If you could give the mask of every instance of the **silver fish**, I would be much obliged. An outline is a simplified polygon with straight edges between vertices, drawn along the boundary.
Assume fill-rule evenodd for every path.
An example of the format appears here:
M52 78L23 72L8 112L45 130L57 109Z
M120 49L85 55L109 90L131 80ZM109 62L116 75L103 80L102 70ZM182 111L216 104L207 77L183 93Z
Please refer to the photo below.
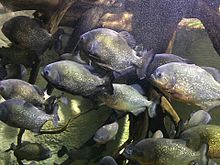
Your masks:
M97 143L104 144L115 138L116 135L118 131L119 126L117 122L113 122L113 123L105 125L98 129L93 138L93 140L97 142Z
M47 121L52 120L53 116L51 115L46 114L45 112L39 109L30 103L27 102L23 100L17 99L9 99L0 104L0 120L8 125L13 127L27 129L37 133L40 132L41 127L47 122Z
M103 68L121 73L132 68L136 68L138 77L142 79L146 76L145 73L147 67L152 59L154 55L152 52L144 51L142 53L142 57L137 56L137 52L129 46L129 45L126 38L122 38L124 34L120 35L121 34L113 30L105 28L98 28L87 32L82 35L81 36L79 42L79 46L88 56L93 62Z
M151 76L152 83L168 96L175 99L188 104L196 105L200 107L204 110L209 110L219 105L220 105L220 84L214 79L212 75L205 70L200 67L196 65L181 63L173 62L161 66L157 68Z
M184 141L177 139L171 139L159 138L155 139L151 138L147 138L149 139L144 139L134 145L132 144L126 147L123 153L128 159L136 160L137 161L142 165L179 165L181 162L181 165L188 165L193 162L202 159L204 159L205 162L208 161L206 157L207 145L204 145L201 149L201 150L196 152L188 148L184 145Z
M137 91L137 90L130 86L125 84L113 84L113 94L111 95L104 92L100 93L96 96L108 106L115 109L120 111L129 112L137 116L138 115L146 110L146 108L148 108L149 114L154 114L153 110L154 104L153 102L149 101Z
M108 76L101 78L96 75L93 74L88 70L81 64L79 64L73 61L63 60L64 61L60 61L52 63L44 67L42 74L43 77L56 88L67 92L75 95L88 96L93 94L99 91L106 91L112 93L113 89L111 82L111 78Z
M17 99L22 99L26 101L36 105L40 105L45 103L44 92L41 88L35 85L33 85L25 81L17 79L6 79L8 80L4 80L0 81L0 94L5 100L14 98Z

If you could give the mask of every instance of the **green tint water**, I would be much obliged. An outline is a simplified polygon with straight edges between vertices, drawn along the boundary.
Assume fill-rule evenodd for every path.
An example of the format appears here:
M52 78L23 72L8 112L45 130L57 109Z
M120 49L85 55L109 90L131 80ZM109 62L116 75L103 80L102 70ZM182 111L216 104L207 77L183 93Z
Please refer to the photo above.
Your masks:
M56 152L64 145L69 149L80 146L92 137L96 131L109 116L113 112L109 109L102 108L93 111L71 122L70 126L66 132L56 135L51 135L33 136L35 135L27 130L25 134L23 140L27 140L33 142L37 142L42 143L48 146L53 152L53 156L49 159L40 162L39 164L53 164L54 162L59 163L63 162L67 157L59 158L56 156ZM187 58L191 59L196 62L200 65L207 66L212 66L220 69L220 58L217 54L213 49L210 41L206 33L202 30L197 30L189 31L182 29L177 31L177 37L174 46L173 53ZM17 164L14 156L12 152L8 153L5 153L4 150L8 149L11 143L16 142L16 136L18 132L18 129L9 127L0 121L0 164L2 165L6 164L11 165ZM63 124L68 121L69 118L73 117L79 113L91 109L91 102L80 97L75 97L68 94L69 101L68 105L60 104L59 115L61 119L59 124ZM119 146L127 139L128 133L128 118L119 121L119 132L116 137L116 140L110 142L106 145L106 149L103 155L112 154L115 149ZM178 113L183 120L187 119L190 113L198 108L175 102L173 104ZM211 112L212 119L211 123L214 124L220 125L220 119L219 121L220 112L219 108L217 108ZM6 46L8 42L6 38L0 33L0 46ZM38 80L36 84L43 88L46 86L46 83L40 75ZM7 19L9 19L9 15L1 15L0 18L0 22L4 22ZM73 163L76 165L82 165L86 162L78 161ZM50 123L43 128L51 128L52 126ZM89 164L96 164L93 159ZM55 90L55 93L60 94L60 91ZM10 15L11 17L15 15ZM218 162L220 165L220 160Z

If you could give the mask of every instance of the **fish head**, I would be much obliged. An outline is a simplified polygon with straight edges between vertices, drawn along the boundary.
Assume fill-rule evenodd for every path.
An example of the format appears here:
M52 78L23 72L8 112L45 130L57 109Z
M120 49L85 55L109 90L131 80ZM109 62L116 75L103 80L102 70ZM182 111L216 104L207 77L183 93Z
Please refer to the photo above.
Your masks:
M93 138L93 140L100 144L104 144L108 142L110 137L109 132L104 128L102 127L99 129L98 130L95 134Z
M117 165L116 161L114 160L115 159L110 156L106 156L102 158L100 162L101 165Z
M4 80L0 81L0 96L1 94L4 99L9 99L10 97L10 93L12 92L13 88L11 82L10 84L10 80Z
M3 24L2 29L1 29L3 33L6 37L10 36L10 33L12 29L14 22L13 20L15 19L11 19L7 21Z
M159 88L162 89L168 90L173 88L176 82L175 72L174 70L173 72L171 67L166 67L167 64L166 64L164 65L163 65L157 68L151 75L150 79L153 84Z
M133 144L129 144L131 145L126 146L124 151L123 154L127 159L134 160L141 160L142 158L143 156L144 158L144 153L139 148Z
M30 19L29 17L23 16L18 16L14 17L4 23L2 29L1 29L4 35L10 40L10 39L14 33L15 27L17 27L22 21L22 23Z
M102 59L102 57L107 55L109 51L114 51L118 45L120 45L126 43L127 45L127 42L119 36L117 32L113 30L105 28L99 28L87 32L82 35L81 36L79 42L79 48L87 54L92 58L97 60L98 59Z
M41 73L42 76L48 81L52 83L55 82L59 82L60 80L60 76L58 68L57 69L56 65L50 64L46 66L45 66L42 72Z
M180 139L184 139L182 140L186 141L186 143L187 147L191 148L195 150L199 150L200 145L202 144L201 137L198 131L197 131L192 128L193 129L188 129L181 133L180 138ZM195 126L194 128L196 128Z
M84 33L84 34L80 36L79 45L80 50L81 50L87 54L88 55L94 58L99 58L100 50L101 52L100 48L101 49L100 47L101 43L99 43L96 39L96 32L90 31L91 32Z
M52 157L52 153L50 149L46 147L44 147L40 155L40 160L44 160L48 158Z

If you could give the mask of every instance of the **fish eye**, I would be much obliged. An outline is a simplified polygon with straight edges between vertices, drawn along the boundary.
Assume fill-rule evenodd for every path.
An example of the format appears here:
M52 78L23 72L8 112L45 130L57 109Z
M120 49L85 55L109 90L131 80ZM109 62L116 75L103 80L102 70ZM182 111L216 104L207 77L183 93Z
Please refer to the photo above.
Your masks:
M0 86L0 91L4 91L5 88L2 86Z
M83 34L80 38L80 41L85 41L86 39L86 38Z
M47 70L45 70L44 73L45 76L48 76L50 72Z
M156 72L156 77L158 78L162 78L162 73L160 72Z

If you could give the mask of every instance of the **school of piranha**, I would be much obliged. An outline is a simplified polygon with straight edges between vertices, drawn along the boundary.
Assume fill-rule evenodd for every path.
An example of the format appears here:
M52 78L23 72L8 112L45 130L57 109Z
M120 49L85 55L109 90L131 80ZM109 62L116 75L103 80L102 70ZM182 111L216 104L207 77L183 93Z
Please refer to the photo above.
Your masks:
M126 144L114 155L109 155L99 159L97 164L106 165L120 165L118 157L123 157L123 164L158 165L215 165L214 159L220 158L220 126L209 124L211 118L209 111L220 105L220 71L214 68L198 66L192 61L173 54L155 54L153 50L147 50L137 45L133 36L125 31L117 32L107 28L96 28L81 35L76 47L77 53L61 55L59 59L43 67L40 75L49 83L44 89L34 84L33 72L31 72L29 82L22 80L23 75L26 74L25 67L30 68L39 62L44 51L58 42L54 36L50 34L38 20L25 16L17 16L4 23L1 31L12 43L8 48L4 48L8 53L1 55L0 94L6 100L0 104L0 120L9 126L20 129L16 144L12 143L10 147L4 152L13 152L19 164L24 160L39 161L50 158L52 154L49 148L42 144L22 141L22 135L26 129L41 135L49 132L41 130L45 123L52 120L55 130L49 133L59 133L65 130L68 124L63 127L58 126L59 117L57 112L59 100L65 102L65 93L61 96L51 95L54 88L67 93L84 97L93 100L95 106L102 104L116 111L112 120L98 129L92 139L94 143L104 145L116 137L119 127L117 120L122 116L129 115L130 122L134 122L130 134L135 131L135 121L140 117L152 119L163 113L171 118L175 126L173 136L165 135L163 130L157 130L150 136L143 125L140 137L133 138L131 134ZM170 104L170 100L177 100L184 103L197 106L201 109L191 114L187 121L182 121ZM81 159L80 152L87 152L82 149L69 151L64 146L57 154L61 157L66 153L72 162L76 159ZM151 89L151 98L146 97ZM158 107L162 108L164 112L158 112Z

